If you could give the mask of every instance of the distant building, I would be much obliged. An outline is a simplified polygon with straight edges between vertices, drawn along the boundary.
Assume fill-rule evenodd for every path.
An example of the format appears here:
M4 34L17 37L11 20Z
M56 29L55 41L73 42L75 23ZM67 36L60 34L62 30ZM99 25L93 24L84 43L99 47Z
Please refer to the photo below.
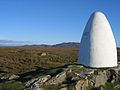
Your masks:
M79 55L78 64L82 64L86 66L95 67L101 68L102 67L113 67L117 66L117 52L115 40L113 35L112 30L108 21L104 15L103 13L99 12L95 12L91 15L90 19L89 19L84 31L82 37L79 50Z

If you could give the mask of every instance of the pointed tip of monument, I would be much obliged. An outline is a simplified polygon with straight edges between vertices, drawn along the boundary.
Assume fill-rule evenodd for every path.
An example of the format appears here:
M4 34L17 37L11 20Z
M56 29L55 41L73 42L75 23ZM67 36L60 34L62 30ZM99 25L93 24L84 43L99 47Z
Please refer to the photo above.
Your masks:
M103 12L99 11L96 11L92 13L92 16L105 16Z
M104 13L100 11L97 11L93 12L93 14L104 14Z

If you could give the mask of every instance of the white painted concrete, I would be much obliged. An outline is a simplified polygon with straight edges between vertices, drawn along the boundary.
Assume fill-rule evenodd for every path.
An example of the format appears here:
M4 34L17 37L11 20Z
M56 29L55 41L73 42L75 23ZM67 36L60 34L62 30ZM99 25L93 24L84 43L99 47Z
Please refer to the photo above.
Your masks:
M93 13L88 21L88 22L83 33L83 34L80 45L79 53L78 64L82 64L86 66L95 67L99 68L102 67L113 67L117 66L117 52L115 40L113 35L112 30L108 21L104 15L104 14L100 12L97 12Z

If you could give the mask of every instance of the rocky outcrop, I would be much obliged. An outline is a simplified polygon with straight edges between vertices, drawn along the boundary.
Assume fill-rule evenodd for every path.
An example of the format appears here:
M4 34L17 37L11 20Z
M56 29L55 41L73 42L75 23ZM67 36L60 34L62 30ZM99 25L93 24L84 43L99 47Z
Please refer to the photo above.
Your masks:
M54 77L53 77L48 81L47 81L46 85L53 84L58 84L63 82L64 80L65 82L66 76L66 72L62 72L58 74Z
M94 90L94 87L95 88L99 88L99 90L105 90L103 89L108 87L104 85L109 85L111 84L107 84L105 83L110 83L114 85L114 83L118 82L116 83L118 84L114 86L114 88L119 90L120 88L120 84L119 86L120 80L120 70L119 66L115 68L98 69L80 66L75 66L75 65L73 66L71 65L63 69L63 71L62 71L54 76L50 75L46 75L42 76L32 79L27 82L26 83L26 89L24 90L50 90L48 89L50 88L46 89L43 88L48 86L49 87L54 89L52 90L86 90L91 87L93 88L93 89ZM80 69L80 73L79 71ZM91 89L89 89L91 90L93 90Z
M50 75L46 75L44 76L40 76L42 77L35 78L27 82L26 85L27 88L23 90L42 90L42 88L40 86L44 84L47 80L51 78L51 76Z
M99 87L100 85L104 85L107 81L108 79L106 71L101 72L101 71L97 73L99 74L95 76L95 81L94 79L95 83L95 87Z
M5 81L18 79L19 77L19 76L14 74L8 73L1 73L0 76L0 80Z
M59 83L62 83L65 79L66 78L66 73L65 72L62 72L56 75L56 76L51 78L51 76L50 75L41 76L37 78L35 78L28 81L26 84L26 86L27 88L23 90L44 90L42 88L43 83L45 85L59 84ZM65 88L61 88L60 90L65 90ZM51 79L50 78L51 78Z
M60 88L59 90L68 90L68 88L66 87L62 87L64 88Z
M120 84L116 84L118 85L115 85L114 89L116 90L120 90Z
M87 90L87 88L89 85L89 83L87 79L82 79L78 81L76 81L76 82L69 85L68 86L67 90Z
M85 80L80 80L76 83L75 88L75 90L87 90L88 84L88 80L87 79Z

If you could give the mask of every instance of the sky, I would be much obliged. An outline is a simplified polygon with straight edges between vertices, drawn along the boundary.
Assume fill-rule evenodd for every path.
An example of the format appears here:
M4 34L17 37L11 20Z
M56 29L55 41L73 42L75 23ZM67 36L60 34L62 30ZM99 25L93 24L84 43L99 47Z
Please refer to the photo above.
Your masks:
M41 44L54 44L64 42L80 42L81 37L86 24L91 14L95 11L101 11L105 14L109 21L113 30L114 35L117 43L117 46L120 46L120 9L119 11L120 5L120 0L0 0L0 40L25 41L34 42Z

